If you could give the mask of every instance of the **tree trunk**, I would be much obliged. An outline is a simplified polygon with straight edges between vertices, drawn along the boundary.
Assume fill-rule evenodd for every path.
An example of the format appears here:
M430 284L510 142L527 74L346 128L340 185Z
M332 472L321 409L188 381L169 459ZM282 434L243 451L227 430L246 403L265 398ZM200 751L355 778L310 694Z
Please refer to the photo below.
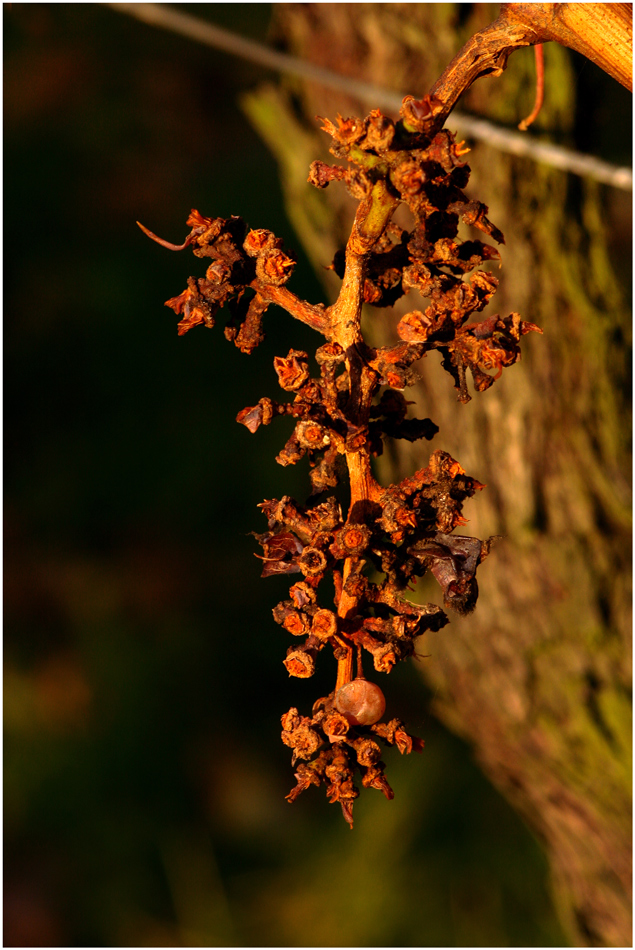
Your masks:
M631 717L630 618L629 318L612 269L603 219L603 194L598 186L477 144L468 159L473 171L468 194L489 204L491 218L506 235L500 288L489 310L518 312L545 332L523 339L523 361L466 406L458 404L451 382L432 353L420 365L421 383L407 395L417 401L416 415L428 415L441 427L433 447L448 450L468 473L487 485L468 511L471 536L503 535L480 573L481 593L476 612L425 638L423 674L434 689L436 716L471 743L484 771L541 838L549 856L556 904L565 930L576 946L630 945L630 757ZM470 34L486 25L497 13L490 5L473 5L467 18L456 4L283 4L275 7L278 39L291 52L343 73L419 97L427 91ZM326 157L326 136L319 132L313 116L364 115L368 110L355 100L313 84L288 79L282 87L267 86L245 100L245 109L279 158L290 217L332 295L339 282L325 267L349 233L355 201L335 185L320 193L305 183L310 160ZM534 83L533 52L520 51L501 78L479 80L461 105L494 121L515 125L532 107ZM551 43L545 48L547 101L535 127L563 138L573 126L575 85L568 52ZM383 483L403 477L425 463L429 449L402 443L379 463ZM389 311L369 311L367 320L378 345L396 340L395 326L401 314L427 305L412 293Z

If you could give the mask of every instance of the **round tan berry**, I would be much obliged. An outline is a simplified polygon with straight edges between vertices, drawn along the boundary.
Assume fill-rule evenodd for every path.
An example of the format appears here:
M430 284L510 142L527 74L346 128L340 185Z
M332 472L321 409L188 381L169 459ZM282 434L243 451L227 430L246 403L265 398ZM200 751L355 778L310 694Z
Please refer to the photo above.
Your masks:
M379 721L384 713L386 704L384 696L380 688L375 684L363 678L357 678L341 687L335 695L335 705L338 711L343 714L350 724L362 726L371 725Z

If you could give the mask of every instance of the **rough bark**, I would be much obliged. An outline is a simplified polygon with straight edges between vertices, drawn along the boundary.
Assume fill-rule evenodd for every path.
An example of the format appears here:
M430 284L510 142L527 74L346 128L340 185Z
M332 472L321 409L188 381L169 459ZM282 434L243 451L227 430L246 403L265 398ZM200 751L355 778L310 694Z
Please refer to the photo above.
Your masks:
M402 477L424 463L421 454L442 447L488 487L470 507L470 535L504 535L480 573L481 593L476 612L437 633L426 633L424 677L433 685L437 717L472 744L484 771L542 839L550 859L555 899L565 930L575 945L616 946L630 945L630 753L631 719L630 604L629 317L610 263L600 187L478 144L470 155L472 195L490 205L490 217L506 234L500 289L491 308L504 315L513 310L544 328L544 336L523 341L523 361L466 406L458 404L450 382L432 355L423 360L414 409L441 427L431 450L408 444L381 461L383 482ZM453 4L285 4L276 6L277 40L289 50L324 66L417 96L427 91L467 38L494 18L497 8L475 4L462 24ZM307 251L333 292L340 282L325 268L350 231L354 201L335 185L320 193L305 184L309 161L326 155L326 137L317 131L314 115L365 115L362 104L313 84L288 81L282 86L264 88L244 102L246 110L279 159L290 216ZM533 53L519 52L502 78L479 80L461 105L494 120L516 124L533 98ZM536 127L561 135L571 130L574 114L574 82L567 51L551 43L546 50L548 98ZM391 311L369 311L366 317L378 344L396 340L395 327L401 313L426 305L412 293Z

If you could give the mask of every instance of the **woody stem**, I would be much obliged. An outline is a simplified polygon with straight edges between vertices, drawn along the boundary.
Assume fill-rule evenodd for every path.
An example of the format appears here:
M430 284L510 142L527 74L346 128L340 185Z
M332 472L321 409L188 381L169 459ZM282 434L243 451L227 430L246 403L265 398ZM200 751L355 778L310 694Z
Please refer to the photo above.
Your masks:
M364 503L370 502L377 496L378 486L372 474L368 449L364 447L357 452L347 454L347 462L348 466L351 492L349 515L352 510L363 511ZM353 669L353 647L346 644L344 656L338 662L336 690L352 679ZM339 599L338 614L341 618L349 618L354 617L358 609L358 597L350 594L343 589ZM342 580L344 589L348 578L357 565L359 556L352 556L345 559Z
M376 498L379 488L372 474L369 454L367 429L372 398L377 387L377 376L364 360L363 353L365 347L361 332L361 319L363 296L365 258L383 232L397 203L388 192L384 182L377 182L371 195L360 206L346 252L346 267L341 291L337 301L330 309L329 313L334 341L338 342L345 350L349 381L349 399L346 413L351 431L359 433L365 441L353 451L346 452L350 486L350 505L348 518L363 519L368 502ZM336 690L353 678L353 645L346 645L338 662ZM358 596L347 593L343 588L338 605L338 615L344 620L355 616L358 610ZM357 555L345 559L343 571L343 587L360 559Z

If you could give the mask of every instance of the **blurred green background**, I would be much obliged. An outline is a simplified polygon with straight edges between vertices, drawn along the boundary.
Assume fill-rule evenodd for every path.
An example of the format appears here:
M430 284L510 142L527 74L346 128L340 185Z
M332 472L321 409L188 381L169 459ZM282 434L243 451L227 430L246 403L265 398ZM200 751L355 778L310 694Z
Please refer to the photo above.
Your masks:
M563 944L548 893L546 861L530 833L472 762L469 750L428 714L428 696L413 663L395 671L386 685L387 700L427 742L423 756L386 755L394 802L369 789L356 802L353 834L321 790L311 789L290 807L283 798L294 783L288 750L279 743L280 715L294 704L304 711L333 684L328 659L312 684L290 680L281 662L289 642L270 614L289 586L283 577L261 581L251 532L265 529L256 505L264 498L308 495L307 467L280 468L273 460L292 428L289 419L251 435L234 422L236 412L277 390L272 356L316 344L318 338L275 307L267 316L267 341L249 358L226 342L220 328L177 337L174 314L163 306L201 266L188 254L171 254L147 240L135 225L136 218L169 241L182 242L191 207L211 216L241 215L253 227L269 227L300 254L292 289L314 301L324 297L284 214L276 164L240 112L237 97L267 75L263 70L96 5L8 5L3 8L5 37L5 863L4 946L554 946ZM181 8L260 40L267 34L270 5L200 5Z

